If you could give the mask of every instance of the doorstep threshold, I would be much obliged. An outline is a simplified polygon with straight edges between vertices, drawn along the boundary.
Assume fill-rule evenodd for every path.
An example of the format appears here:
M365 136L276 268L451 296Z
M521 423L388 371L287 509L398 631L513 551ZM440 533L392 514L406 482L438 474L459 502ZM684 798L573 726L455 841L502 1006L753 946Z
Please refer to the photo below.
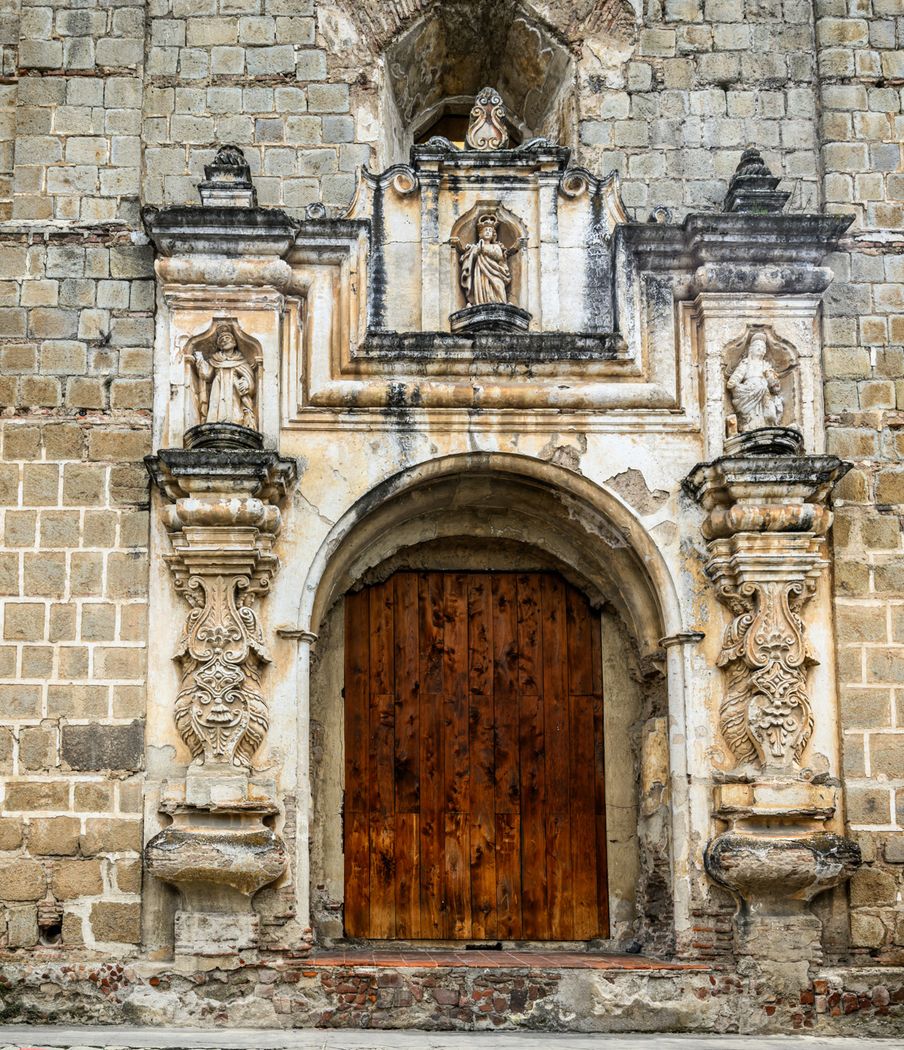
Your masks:
M629 971L704 971L712 969L710 965L698 962L666 961L635 954L617 954L585 951L469 949L450 950L429 948L396 950L351 947L315 950L297 963L302 970L316 970L333 967L366 968L463 968L498 969L583 969Z

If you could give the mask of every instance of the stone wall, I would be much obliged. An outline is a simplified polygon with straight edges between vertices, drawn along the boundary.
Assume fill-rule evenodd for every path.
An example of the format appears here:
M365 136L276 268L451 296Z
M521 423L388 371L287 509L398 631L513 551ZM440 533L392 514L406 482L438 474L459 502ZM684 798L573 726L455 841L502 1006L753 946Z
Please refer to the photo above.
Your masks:
M3 720L0 749L4 786L0 840L0 897L3 901L2 939L7 947L30 949L39 942L70 948L101 945L108 956L122 953L139 940L141 823L147 572L148 495L141 457L150 449L151 357L154 322L154 291L150 252L137 228L145 9L141 3L103 7L5 4L0 20L0 216L6 220L0 227L0 403L3 407L0 478L2 629L0 667Z
M151 447L151 350L154 334L154 270L138 217L138 204L195 203L197 183L219 144L232 141L245 149L261 204L281 206L297 217L318 200L338 214L353 196L356 168L380 151L384 72L376 54L400 27L388 5L314 4L314 0L156 0L87 8L49 2L0 5L0 403L3 407L0 581L2 595L0 768L6 780L0 832L0 888L8 947L28 947L38 942L38 903L51 897L62 909L60 924L45 906L45 939L92 946L124 953L138 941L138 916L148 494L141 458ZM886 962L900 961L904 935L899 906L904 860L904 575L901 557L901 516L904 511L904 165L901 154L904 29L899 0L817 0L817 20L807 0L669 0L648 5L643 25L634 28L623 4L598 5L608 16L591 22L584 41L571 3L539 3L539 15L574 44L575 84L560 136L577 147L577 161L600 172L618 169L631 217L645 219L653 206L667 205L678 220L689 210L718 208L743 146L756 144L793 194L789 210L829 208L858 214L844 253L832 259L837 281L828 294L824 323L828 450L856 463L838 493L835 582L848 814L868 861L851 886L853 946Z
M868 4L847 4L840 0L820 0L816 28L819 52L820 135L826 209L857 214L844 252L831 260L837 279L827 294L823 327L828 450L856 464L837 491L834 541L840 694L849 821L860 842L866 863L850 886L853 949L893 963L904 958L904 925L899 904L904 881L904 570L901 535L904 489L904 176L902 94L904 79L904 18L897 0L873 0Z

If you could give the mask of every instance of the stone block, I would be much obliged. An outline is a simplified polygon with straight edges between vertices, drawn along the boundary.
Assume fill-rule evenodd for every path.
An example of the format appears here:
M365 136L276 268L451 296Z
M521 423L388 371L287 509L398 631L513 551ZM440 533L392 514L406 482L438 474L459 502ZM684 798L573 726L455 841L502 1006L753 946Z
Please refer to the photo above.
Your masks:
M23 823L21 818L7 817L0 817L0 851L11 851L17 849L22 843L24 835Z
M890 874L878 868L870 867L863 867L853 875L850 881L850 899L852 907L871 907L895 905L897 896L897 884L895 878Z
M891 778L899 778L904 767L904 734L884 733L877 732L870 735L870 745L871 767L873 776L883 776ZM899 662L904 663L904 653L899 649L898 656Z
M10 511L5 514L4 531L4 542L9 547L33 547L36 539L37 514L33 511ZM32 477L33 467L26 472L26 478Z
M12 906L7 909L7 945L11 948L31 948L37 944L39 934L37 922L37 909L34 904Z
M114 818L105 818L101 819L87 818L85 832L81 837L81 851L84 856L93 856L103 853L137 852L141 850L142 841L141 824L140 820L125 820Z
M140 943L140 905L136 903L100 902L92 906L90 920L91 930L95 941L104 943L109 942L135 944Z
M62 730L61 758L73 770L137 770L142 767L144 748L144 723L136 720L126 725L64 725Z
M74 807L76 812L100 812L112 810L114 806L114 789L112 783L104 782L77 782L74 787Z
M307 91L309 112L314 113L344 113L349 111L349 90L347 85L341 84L310 84Z
M115 879L118 890L123 893L139 893L141 889L143 866L141 860L116 860L114 867Z
M86 464L68 464L64 467L63 476L63 504L68 505L94 505L104 502L105 492L106 472L103 467Z
M28 848L33 855L48 856L71 856L77 854L79 849L80 820L73 817L61 816L49 818L33 818L29 825Z
M45 551L34 555L26 554L24 560L24 586L28 595L60 598L64 596L67 583L67 570L65 554Z
M98 896L104 891L101 870L101 862L97 860L79 859L59 861L54 864L51 879L52 892L58 900L69 900L84 896Z
M109 555L107 571L107 596L120 599L141 598L147 594L147 583L148 567L147 556L137 551L122 553L116 552Z
M109 688L105 685L83 685L71 683L59 684L52 683L48 686L47 705L48 717L73 717L80 718L103 717L107 715Z
M0 899L7 901L35 901L43 897L46 891L46 882L43 867L34 859L17 859L19 860L0 861Z
M10 603L5 606L4 638L9 641L39 641L45 638L46 606L42 603Z
M58 765L56 750L56 728L51 722L40 726L23 727L19 734L19 759L20 771L31 770L41 771L53 768Z
M853 947L872 948L879 947L885 940L885 928L880 918L872 914L855 912L851 915L851 942Z

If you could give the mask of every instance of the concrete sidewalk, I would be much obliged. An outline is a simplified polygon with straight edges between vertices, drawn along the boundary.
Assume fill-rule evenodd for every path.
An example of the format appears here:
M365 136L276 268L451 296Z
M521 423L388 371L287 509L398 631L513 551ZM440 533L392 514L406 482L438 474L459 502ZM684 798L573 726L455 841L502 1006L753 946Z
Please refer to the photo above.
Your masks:
M521 1033L451 1033L320 1030L288 1031L223 1029L219 1030L95 1027L84 1028L0 1026L0 1050L145 1050L544 1050L547 1046L555 1050L648 1050L691 1050L695 1047L705 1050L865 1050L869 1047L904 1048L904 1033L900 1039L861 1039L795 1036L781 1036L634 1035Z

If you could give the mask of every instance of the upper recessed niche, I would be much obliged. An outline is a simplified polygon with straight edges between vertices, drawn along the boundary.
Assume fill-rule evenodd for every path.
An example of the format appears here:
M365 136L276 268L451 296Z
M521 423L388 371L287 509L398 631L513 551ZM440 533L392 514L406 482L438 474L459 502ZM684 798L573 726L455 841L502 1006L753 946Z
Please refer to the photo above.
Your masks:
M562 116L574 82L573 60L565 44L514 0L483 0L477 3L440 3L397 38L385 51L386 89L384 128L392 130L391 160L402 160L411 144L434 133L443 134L442 126L454 124L467 114L476 94L489 83L498 89L506 103L512 140L516 142L542 135L561 140L568 137Z

